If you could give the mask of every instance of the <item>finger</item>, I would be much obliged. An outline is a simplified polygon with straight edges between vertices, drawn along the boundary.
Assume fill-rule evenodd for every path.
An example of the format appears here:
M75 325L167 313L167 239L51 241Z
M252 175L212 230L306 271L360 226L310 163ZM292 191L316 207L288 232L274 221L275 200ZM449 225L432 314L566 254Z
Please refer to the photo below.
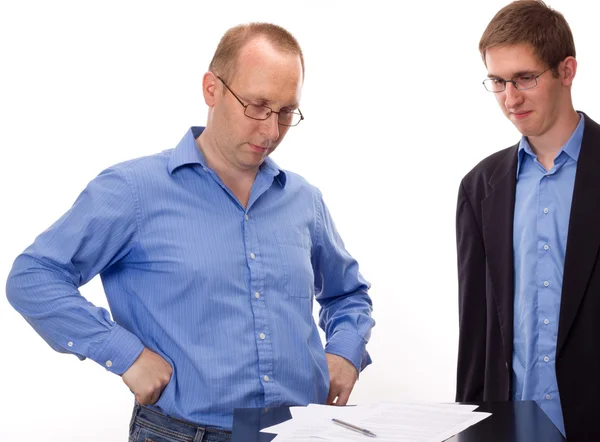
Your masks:
M153 403L154 402L151 402L152 399L152 395L150 394L136 394L136 400L142 405L149 405Z
M347 404L350 395L351 389L343 389L338 395L337 402L336 400L336 405L338 405L343 406Z
M334 401L337 396L337 393L335 392L333 387L330 387L328 395L326 402L327 405L335 405Z

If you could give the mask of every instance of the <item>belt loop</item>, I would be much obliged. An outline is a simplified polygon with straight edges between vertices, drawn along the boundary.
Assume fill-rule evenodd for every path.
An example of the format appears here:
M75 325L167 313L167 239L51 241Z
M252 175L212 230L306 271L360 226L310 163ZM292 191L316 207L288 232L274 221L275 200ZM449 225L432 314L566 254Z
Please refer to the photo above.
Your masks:
M205 428L199 427L197 427L196 435L195 436L193 440L193 442L202 442L204 438L205 430Z

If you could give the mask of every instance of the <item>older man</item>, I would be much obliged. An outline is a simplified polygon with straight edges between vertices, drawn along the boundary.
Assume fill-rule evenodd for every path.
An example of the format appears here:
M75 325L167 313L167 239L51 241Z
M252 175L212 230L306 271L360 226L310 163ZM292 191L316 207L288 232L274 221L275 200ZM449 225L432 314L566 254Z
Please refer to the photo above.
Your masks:
M357 262L346 252L319 191L297 175L280 169L269 157L290 130L304 119L299 107L304 75L304 60L298 42L283 27L256 23L232 28L222 38L201 86L209 112L206 128L192 127L173 150L115 165L92 180L69 211L44 233L16 260L6 287L10 302L56 350L90 358L120 376L137 399L131 426L130 440L229 440L233 408L319 403L346 404L359 372L371 362L365 348L373 323L367 282L360 275ZM77 289L99 273L101 277L112 314L87 302ZM321 304L320 323L328 340L324 350L312 314L313 297Z

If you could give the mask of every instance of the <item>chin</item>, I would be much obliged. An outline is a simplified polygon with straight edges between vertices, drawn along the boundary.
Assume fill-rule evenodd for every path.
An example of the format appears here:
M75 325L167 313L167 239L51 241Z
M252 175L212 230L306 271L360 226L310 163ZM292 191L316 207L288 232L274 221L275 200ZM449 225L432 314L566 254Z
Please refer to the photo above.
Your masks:
M537 131L533 128L531 124L528 124L524 122L517 121L511 120L511 121L517 130L524 136L529 137L537 135Z
M525 129L515 125L517 129L522 136L529 137L535 136L536 134L534 131Z

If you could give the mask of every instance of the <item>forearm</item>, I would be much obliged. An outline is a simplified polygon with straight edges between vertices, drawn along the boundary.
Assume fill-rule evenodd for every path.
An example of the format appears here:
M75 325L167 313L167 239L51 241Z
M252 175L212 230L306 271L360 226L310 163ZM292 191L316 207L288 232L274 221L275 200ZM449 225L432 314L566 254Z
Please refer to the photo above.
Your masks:
M372 308L372 302L366 291L367 285L361 285L361 289L349 294L343 295L323 301L320 313L320 326L326 333L326 344L325 351L343 357L351 362L359 372L372 362L366 349L366 345L370 339L371 329L376 324L371 316Z
M35 258L28 254L22 254L17 258L7 281L6 290L8 301L56 351L75 354L81 359L90 358L115 373L122 374L135 360L143 348L138 338L112 321L109 312L90 303L80 294L72 275L43 259Z

